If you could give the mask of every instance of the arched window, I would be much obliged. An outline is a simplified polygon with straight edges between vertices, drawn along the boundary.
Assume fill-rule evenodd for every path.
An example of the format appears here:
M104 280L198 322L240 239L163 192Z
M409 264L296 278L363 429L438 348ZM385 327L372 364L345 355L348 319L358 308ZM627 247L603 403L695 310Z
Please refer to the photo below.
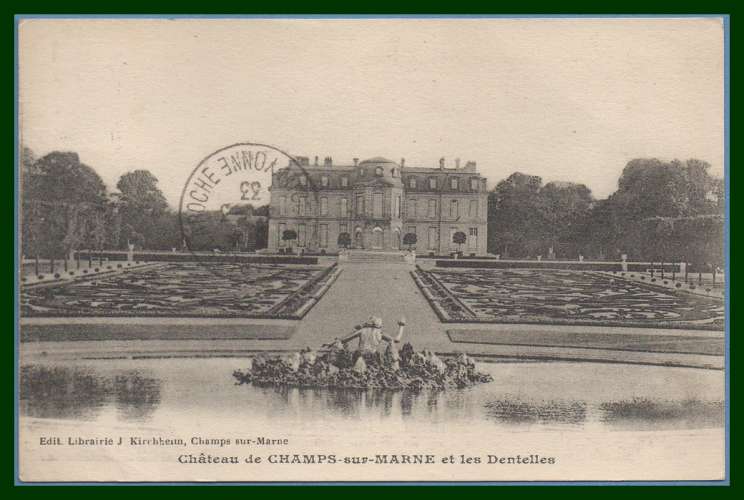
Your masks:
M409 187L412 189L416 189L417 186L416 179L415 177L411 177L409 180Z
M378 176L382 176L383 174L383 168L381 167L376 167L375 171L375 175Z

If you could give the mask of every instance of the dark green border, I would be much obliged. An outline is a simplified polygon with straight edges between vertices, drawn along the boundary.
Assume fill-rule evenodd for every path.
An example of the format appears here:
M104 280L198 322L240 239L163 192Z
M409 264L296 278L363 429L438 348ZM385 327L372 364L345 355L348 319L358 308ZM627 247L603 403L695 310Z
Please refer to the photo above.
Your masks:
M738 11L736 1L697 1L688 0L668 1L646 0L607 1L603 2L583 0L509 2L502 4L463 0L448 3L408 2L381 0L363 5L349 1L318 1L311 5L297 1L251 2L232 0L171 4L157 0L132 0L120 4L75 0L59 1L12 1L3 6L6 31L4 94L8 104L13 93L14 33L16 14L248 14L287 14L291 13L326 14L598 14L730 14L730 55L738 55L739 39L732 34ZM226 494L233 496L280 494L343 498L350 494L359 497L397 493L408 495L478 496L485 498L497 495L518 496L541 494L552 496L619 498L639 494L680 498L713 498L733 494L738 469L735 451L739 433L731 426L731 487L700 487L640 486L636 487L550 486L508 486L495 489L479 486L420 487L415 489L403 486L380 489L369 487L356 488L320 486L304 487L254 486L248 491L239 486L196 486L167 488L160 486L142 486L135 489L112 486L104 489L70 486L14 487L13 444L13 328L12 323L15 291L11 286L10 297L2 303L8 327L5 355L7 379L5 397L8 418L6 426L4 464L6 493L17 495L50 496L69 495L78 498L107 496L112 495L124 498L147 493L164 494L185 498ZM13 228L14 200L14 171L13 164L15 114L10 103L4 123L7 148L5 172L5 195L2 199L7 212L5 228ZM734 161L737 100L732 95L738 73L734 57L730 57L730 166ZM5 283L14 283L14 245L9 242L4 248ZM730 362L731 396L731 423L735 421L738 405L732 395L739 370ZM731 297L736 297L737 268L731 265ZM730 176L730 193L740 191L739 176ZM737 233L733 222L730 226L730 248L734 248ZM731 361L738 347L736 334L731 334ZM735 307L731 307L731 332L737 329ZM735 204L731 203L730 214L734 214Z

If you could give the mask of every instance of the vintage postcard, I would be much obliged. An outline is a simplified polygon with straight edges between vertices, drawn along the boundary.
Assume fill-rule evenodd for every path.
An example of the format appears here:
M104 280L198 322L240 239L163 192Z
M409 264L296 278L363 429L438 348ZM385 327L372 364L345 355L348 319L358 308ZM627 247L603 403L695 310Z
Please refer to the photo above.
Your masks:
M728 480L727 321L727 18L723 16L641 17L152 17L38 17L17 18L17 466L19 483L183 482L298 483L596 482L725 484Z

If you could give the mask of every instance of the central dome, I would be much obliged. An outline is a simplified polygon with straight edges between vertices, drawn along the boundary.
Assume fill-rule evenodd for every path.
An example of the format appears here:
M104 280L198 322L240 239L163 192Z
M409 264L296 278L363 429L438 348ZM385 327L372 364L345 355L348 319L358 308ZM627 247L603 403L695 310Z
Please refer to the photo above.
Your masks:
M397 165L397 163L396 163L391 160L381 157L374 157L369 159L364 160L359 164L390 164Z

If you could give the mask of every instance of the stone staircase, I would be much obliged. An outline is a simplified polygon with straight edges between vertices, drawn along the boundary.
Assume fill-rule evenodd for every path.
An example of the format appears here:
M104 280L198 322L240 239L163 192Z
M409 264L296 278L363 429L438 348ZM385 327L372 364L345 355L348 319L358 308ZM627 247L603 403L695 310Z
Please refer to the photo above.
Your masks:
M377 263L381 264L394 263L405 263L404 254L403 252L395 251L383 251L361 250L348 250L345 262L350 263Z

